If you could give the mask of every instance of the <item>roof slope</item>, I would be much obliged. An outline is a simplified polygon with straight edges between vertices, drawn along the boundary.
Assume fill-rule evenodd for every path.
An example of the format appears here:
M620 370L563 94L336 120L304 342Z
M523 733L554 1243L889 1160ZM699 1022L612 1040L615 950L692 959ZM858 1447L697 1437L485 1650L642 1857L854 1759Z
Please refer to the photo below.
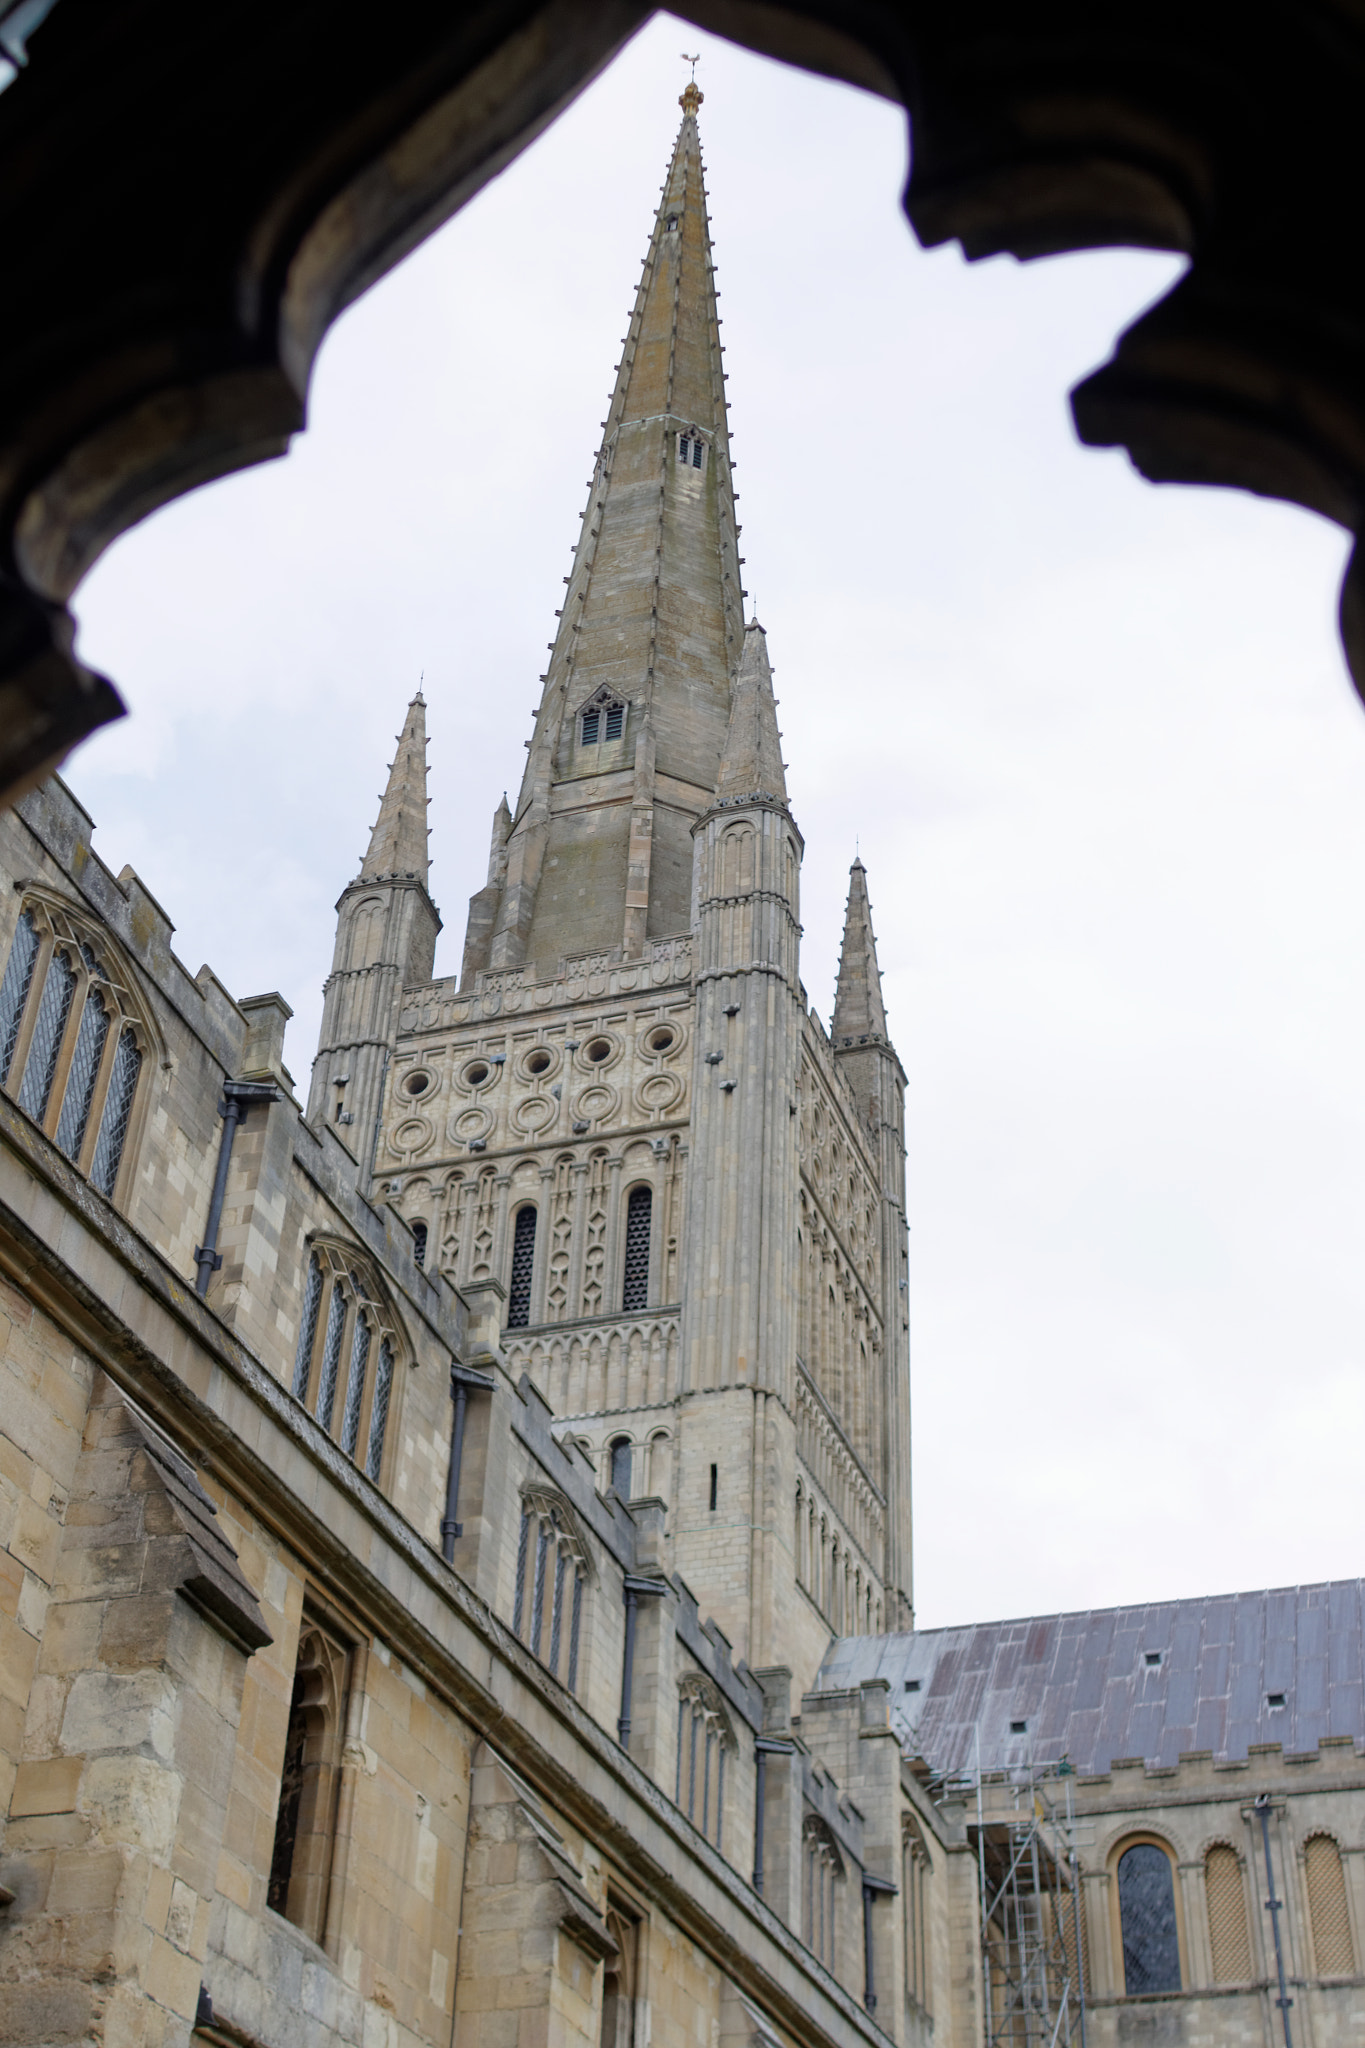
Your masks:
M1067 1758L1080 1774L1103 1773L1118 1759L1174 1766L1184 1752L1209 1751L1219 1760L1243 1760L1252 1744L1279 1743L1287 1753L1310 1751L1327 1735L1365 1742L1365 1580L1345 1580L1308 1586L837 1641L828 1652L816 1685L836 1689L881 1676L892 1685L892 1713L909 1754L921 1755L937 1773L951 1774L974 1768L979 1728L980 1764L989 1769Z

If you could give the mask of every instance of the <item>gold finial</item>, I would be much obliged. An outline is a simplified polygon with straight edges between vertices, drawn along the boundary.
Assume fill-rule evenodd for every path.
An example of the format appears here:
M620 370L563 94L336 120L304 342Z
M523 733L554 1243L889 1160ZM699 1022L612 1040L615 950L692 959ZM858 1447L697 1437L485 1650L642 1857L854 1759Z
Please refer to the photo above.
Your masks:
M695 83L695 65L700 59L701 52L693 56L682 52L682 58L692 66L692 76L679 100L679 104L686 116L695 116L704 99L704 95Z

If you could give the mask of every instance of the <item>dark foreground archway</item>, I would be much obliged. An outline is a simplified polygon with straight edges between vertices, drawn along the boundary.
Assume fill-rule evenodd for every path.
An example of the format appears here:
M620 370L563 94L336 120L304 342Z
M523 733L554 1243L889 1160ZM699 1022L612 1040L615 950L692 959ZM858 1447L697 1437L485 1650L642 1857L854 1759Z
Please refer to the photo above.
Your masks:
M330 0L279 0L259 11L188 9L167 0L61 0L33 40L31 66L0 99L0 798L28 786L122 707L112 686L74 660L70 594L109 542L141 517L197 484L282 451L303 423L311 363L332 319L540 133L651 12L629 0L392 0L381 10ZM1227 0L862 0L862 4L703 0L675 11L752 49L901 98L911 114L914 164L905 209L924 244L957 239L969 257L1133 245L1188 251L1192 267L1072 396L1080 436L1092 445L1123 445L1151 479L1236 485L1305 505L1355 530L1365 495L1365 273L1357 248L1365 195L1365 20L1343 0L1231 5ZM1342 595L1342 634L1356 683L1365 690L1365 590L1357 550Z

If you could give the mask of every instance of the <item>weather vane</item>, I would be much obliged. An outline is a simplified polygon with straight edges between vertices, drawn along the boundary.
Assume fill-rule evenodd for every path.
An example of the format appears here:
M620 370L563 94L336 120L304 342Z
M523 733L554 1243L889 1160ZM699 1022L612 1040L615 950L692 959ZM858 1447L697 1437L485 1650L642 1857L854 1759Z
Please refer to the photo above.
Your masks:
M701 60L701 52L695 55L691 55L681 52L682 60L688 62L692 68L691 75L691 81L695 84L695 67L697 62Z

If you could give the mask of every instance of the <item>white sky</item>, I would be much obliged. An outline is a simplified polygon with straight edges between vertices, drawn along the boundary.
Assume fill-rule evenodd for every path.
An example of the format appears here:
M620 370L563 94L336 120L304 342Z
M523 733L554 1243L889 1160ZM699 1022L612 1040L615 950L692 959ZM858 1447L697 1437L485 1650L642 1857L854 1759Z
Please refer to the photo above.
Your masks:
M307 431L287 460L226 480L168 509L116 544L78 595L82 654L118 681L135 715L79 753L68 771L114 871L130 860L171 914L190 970L206 958L239 995L278 986L295 1008L289 1057L306 1092L339 891L357 870L406 700L424 670L431 736L433 891L447 918L437 970L458 971L466 896L483 881L492 808L516 783L615 362L677 122L683 48L704 52L698 72L748 570L778 673L793 808L806 837L804 981L826 1020L854 842L867 863L891 1025L908 1076L918 1607L924 1625L1360 1573L1358 1474L1365 1410L1359 1233L1365 1209L1365 717L1345 677L1333 626L1346 537L1303 513L1228 493L1150 488L1120 456L1077 446L1065 394L1179 272L1174 258L1112 252L1022 266L919 251L899 210L907 143L899 109L762 61L659 16L542 141L335 327L318 360Z

